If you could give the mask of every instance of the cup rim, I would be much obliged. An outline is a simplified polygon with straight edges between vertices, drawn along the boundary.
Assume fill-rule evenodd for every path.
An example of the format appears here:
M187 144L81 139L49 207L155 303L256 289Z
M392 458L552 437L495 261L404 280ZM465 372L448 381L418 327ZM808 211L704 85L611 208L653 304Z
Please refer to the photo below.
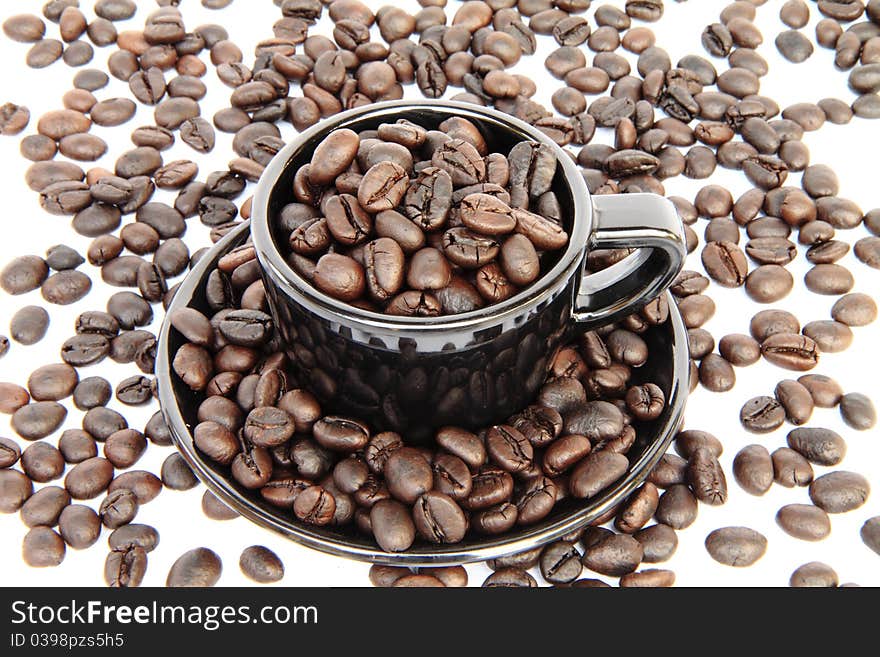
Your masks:
M589 246L593 220L591 197L585 181L570 156L545 134L523 121L494 109L461 102L443 100L385 101L346 111L322 121L303 132L276 154L264 171L255 191L251 222L251 233L258 260L272 284L312 312L345 323L390 330L439 333L464 329L473 330L488 323L494 324L522 314L525 308L537 306L557 293L562 282L567 282L583 268L585 252ZM548 146L554 150L573 204L573 216L568 245L553 267L536 281L509 299L471 312L429 318L393 316L358 308L321 292L290 267L276 245L271 226L269 204L272 194L294 155L329 132L374 114L393 114L397 111L420 109L426 111L444 111L453 116L468 115L506 125L530 139Z
M671 443L681 423L688 394L688 367L687 336L684 323L670 292L665 292L669 307L670 355L671 375L667 406L644 451L623 477L596 498L583 501L583 506L565 513L562 517L523 529L513 537L489 537L475 545L448 545L426 546L400 553L386 553L377 546L369 547L347 540L328 537L325 532L282 517L280 512L271 513L253 502L211 468L195 447L191 428L183 417L182 401L175 392L174 375L171 366L171 316L175 310L188 307L207 273L229 249L241 242L250 222L244 222L215 245L196 265L184 280L170 304L160 329L155 370L161 411L177 448L197 476L215 496L256 525L273 531L293 541L328 554L376 564L398 566L454 565L488 560L522 552L556 540L593 522L615 508L643 483Z

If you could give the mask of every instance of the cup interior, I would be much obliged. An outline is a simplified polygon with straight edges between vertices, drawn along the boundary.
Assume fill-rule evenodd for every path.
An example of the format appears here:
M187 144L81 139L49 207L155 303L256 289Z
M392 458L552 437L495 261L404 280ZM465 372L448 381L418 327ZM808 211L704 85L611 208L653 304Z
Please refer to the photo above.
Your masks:
M566 279L580 266L591 227L589 193L579 172L565 152L547 137L531 126L490 109L450 102L422 103L388 102L353 111L319 124L301 135L276 157L264 174L255 197L253 222L258 254L275 284L308 300L315 310L325 309L348 318L360 318L391 325L438 328L504 314L539 296L556 282ZM557 156L557 165L551 189L559 201L564 228L570 237L568 246L560 253L545 254L542 264L543 276L506 301L472 312L434 318L396 317L357 308L323 293L297 273L287 262L290 250L286 237L277 227L276 218L284 206L297 200L293 197L293 181L298 170L310 162L315 146L334 129L347 128L357 132L375 129L381 124L406 119L431 130L437 130L443 121L453 117L465 118L475 124L488 144L490 151L507 155L512 147L522 141L541 142L552 148ZM268 245L262 238L268 234Z
M503 536L468 540L454 545L433 545L418 541L407 553L386 554L370 539L349 528L319 528L298 523L292 514L263 502L258 492L246 490L233 480L228 469L202 456L193 443L192 430L198 422L197 412L202 396L189 389L170 367L171 359L186 340L166 320L162 326L156 368L161 406L178 448L196 473L214 494L248 519L298 542L325 552L371 562L392 565L447 565L490 559L522 551L553 540L594 521L618 505L642 483L669 445L681 421L687 390L688 366L686 331L676 306L669 298L670 318L665 324L651 328L643 335L651 350L646 366L634 370L634 384L650 380L663 388L668 404L657 420L636 424L638 438L629 453L630 470L621 480L598 496L587 501L569 498L557 504L552 513L540 523ZM225 238L200 260L180 288L168 310L168 316L181 307L192 307L211 315L205 296L206 279L222 255L248 239L250 225L246 223Z

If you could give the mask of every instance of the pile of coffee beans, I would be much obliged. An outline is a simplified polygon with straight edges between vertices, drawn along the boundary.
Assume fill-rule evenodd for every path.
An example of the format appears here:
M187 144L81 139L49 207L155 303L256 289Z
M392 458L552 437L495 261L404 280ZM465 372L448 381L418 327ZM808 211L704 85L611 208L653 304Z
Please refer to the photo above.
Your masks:
M453 117L441 122L434 131L404 119L359 134L349 129L334 130L315 146L311 162L298 169L293 184L293 201L282 208L275 221L281 243L290 246L290 262L297 271L323 293L365 309L401 316L436 316L467 312L507 300L536 281L554 262L569 242L559 201L551 188L558 167L554 149L537 142L519 142L506 153L493 152L480 128L468 119Z
M749 445L733 461L733 477L746 492L759 495L772 486L809 486L811 504L784 506L776 519L795 538L826 536L829 514L861 507L870 492L863 475L835 469L845 456L846 435L811 425L815 408L838 408L847 428L870 429L877 420L871 400L820 373L824 355L848 349L859 328L877 320L877 305L857 288L859 275L839 264L850 251L861 264L880 267L880 210L864 210L842 195L833 168L813 162L802 137L824 125L879 117L880 0L766 3L762 0L734 0L701 33L704 52L673 60L647 25L673 12L660 0L607 4L585 0L424 0L414 16L393 5L375 10L360 0L274 0L280 14L249 60L222 25L187 26L178 3L159 0L140 28L131 23L140 5L132 0L96 0L92 14L77 0L48 0L39 15L20 14L3 21L5 37L27 45L26 64L38 69L62 62L76 71L60 105L36 117L14 100L0 105L0 135L22 135L19 152L32 163L24 176L46 213L70 218L72 229L92 242L80 252L62 244L16 258L0 271L0 288L12 295L42 294L14 313L8 337L0 335L0 355L44 341L53 306L82 302L103 283L120 289L105 306L81 312L54 365L0 386L0 411L13 415L12 428L24 442L0 438L0 512L19 512L31 530L24 542L27 563L57 566L67 549L85 549L110 530L107 583L123 586L140 584L159 533L145 525L128 524L161 490L190 488L196 481L177 457L156 474L134 469L146 451L170 446L170 431L158 413L139 431L106 404L143 405L154 395L155 335L147 328L173 296L179 279L206 251L184 241L188 220L197 217L217 241L252 213L247 190L284 143L279 124L302 130L345 109L403 97L407 84L423 95L493 106L533 125L569 151L592 193L667 192L666 183L680 177L707 182L692 199L670 195L684 221L689 251L700 254L702 269L685 271L671 288L688 329L692 387L733 394L738 369L759 363L799 373L742 406L741 422L747 431L761 433L795 425L779 446ZM580 575L578 564L628 586L670 585L675 576L668 570L636 568L668 559L677 544L675 531L693 524L699 505L725 501L724 471L716 465L724 443L706 432L683 431L624 516L621 510L613 529L591 528L552 545L492 562L487 586L534 586L533 566L554 585L599 586L605 582ZM754 22L757 12L777 12L786 29L772 38L788 62L814 64L812 38L804 29L816 10L815 44L834 51L834 67L847 73L853 99L829 98L782 107L760 88L770 66L756 49L766 40ZM450 230L473 231L450 209L445 230L427 230L407 217L404 195L403 222L374 221L375 243L385 222L409 263L422 248L432 277L438 255L454 270L446 295L422 291L432 312L457 313L495 302L458 272L441 239ZM192 381L207 376L246 419L236 396L256 394L254 347L227 343L215 354L193 356ZM610 399L625 418L635 414L621 390L621 360L597 369L587 361L588 345L577 344L588 371L551 372L551 379L578 381L591 400ZM764 537L734 526L712 533L705 547L720 562L741 565L761 557ZM183 556L167 582L213 584L222 572L218 555L202 548ZM376 569L374 584L463 585L461 569L405 571ZM717 338L706 327L716 310L712 292L726 303L759 305L753 319ZM228 266L239 312L266 312L250 257L251 269ZM535 99L539 82L516 72L516 65L550 45L544 68L558 83L547 108ZM232 160L203 173L191 158L165 159L174 147L215 155L219 132L234 135ZM836 299L828 316L813 316L808 304L800 318L772 306L796 289ZM92 129L122 130L140 106L150 108L153 120L131 129L132 150L117 153ZM371 297L365 247L326 248L362 267L366 292L353 302L384 310L388 301ZM791 585L837 585L838 577L827 564L807 563L790 576ZM657 318L658 303L597 336L606 344L616 330L641 336ZM278 576L278 563L257 549L241 557L242 570L258 580ZM313 198L278 218L281 225L328 219L323 198ZM201 113L214 76L230 89L229 104L207 119ZM353 168L332 181L340 195L358 196L363 168L356 154ZM87 375L86 368L108 358L133 370L118 381ZM532 197L522 206L508 184L509 208L555 220L554 208ZM742 172L747 191L737 196L711 179L718 168ZM593 250L587 266L594 272L625 258L627 250ZM357 137L382 141L388 152L411 127L390 123L385 133ZM236 515L208 493L202 504L207 516L221 521ZM865 521L860 540L878 552L877 518ZM291 264L310 276L319 263L292 250ZM800 258L812 267L800 285L788 268ZM106 92L110 77L125 83L130 99ZM424 145L410 151L414 178L425 161ZM80 426L71 426L66 400L86 414ZM106 68L87 68L97 48L108 53ZM625 528L645 513L657 521L628 534ZM333 492L335 467L312 485ZM630 403L651 407L652 390L643 390ZM538 469L533 465L513 477L519 486ZM223 9L231 0L201 0L206 8ZM267 325L248 316L239 331ZM495 272L508 280L500 247ZM299 192L311 194L311 179L303 175ZM519 488L507 503L518 511ZM354 524L370 517L358 506Z
M179 380L198 395L193 430L194 445L210 461L228 468L227 475L241 488L303 524L344 529L351 526L389 552L406 551L417 540L435 544L454 544L488 535L498 535L545 520L562 500L591 500L629 472L628 454L642 430L646 432L666 408L665 392L656 384L634 380L651 355L643 333L669 321L663 297L638 316L643 328L639 333L613 324L584 336L558 352L535 404L510 418L507 424L487 427L476 433L452 425L437 430L431 446L410 446L402 435L389 431L379 432L356 418L325 415L318 400L305 389L296 388L290 361L282 350L268 309L262 284L253 246L247 242L224 255L207 277L207 308L175 310L169 317L172 326L186 341L173 355L172 367ZM656 487L646 483L618 514L618 524L633 534L653 516L658 496ZM720 489L695 467L694 480L700 498L726 498L726 489ZM701 455L712 472L720 470L712 454Z

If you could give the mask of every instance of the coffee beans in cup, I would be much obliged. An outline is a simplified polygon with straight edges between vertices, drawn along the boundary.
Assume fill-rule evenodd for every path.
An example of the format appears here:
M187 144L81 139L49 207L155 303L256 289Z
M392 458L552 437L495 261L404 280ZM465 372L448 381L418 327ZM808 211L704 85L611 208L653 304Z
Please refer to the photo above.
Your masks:
M431 130L406 119L380 124L376 130L357 132L344 128L331 131L316 147L311 160L296 173L291 202L282 208L275 220L278 238L289 251L289 260L294 269L320 291L337 300L365 309L390 315L419 317L459 314L503 302L536 282L556 261L569 242L552 184L557 168L555 152L546 144L524 141L503 152L491 151L491 139L475 123L455 116Z

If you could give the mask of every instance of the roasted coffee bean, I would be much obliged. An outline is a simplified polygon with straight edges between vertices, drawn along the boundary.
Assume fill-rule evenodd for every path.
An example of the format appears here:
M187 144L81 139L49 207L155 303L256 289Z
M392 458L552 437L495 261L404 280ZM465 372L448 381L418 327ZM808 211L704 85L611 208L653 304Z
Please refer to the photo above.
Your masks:
M870 494L870 484L862 475L845 471L836 471L824 475L811 482L809 491L812 502L820 508L829 513L841 513L853 510L862 506Z
M243 574L254 581L265 584L280 581L284 575L284 565L276 554L264 546L252 546L245 549L241 554L239 561L239 566Z
M860 531L860 535L864 544L876 553L880 554L880 518L876 517L867 520L862 527Z
M338 254L326 254L319 259L314 276L314 283L318 289L335 298L346 301L352 301L358 298L363 294L366 284L366 278L362 266L352 258Z
M147 566L147 556L143 548L135 546L112 551L107 557L104 572L105 581L110 588L122 588L137 587L141 585Z
M48 527L39 526L31 529L25 536L22 548L22 555L24 560L29 566L37 568L58 566L63 561L66 549L63 539L54 531Z
M807 486L813 479L813 471L808 461L798 453L789 448L779 448L772 453L771 457L773 462L774 480L781 485L786 487Z
M750 336L742 334L732 334L723 337L718 343L719 351L724 358L733 365L740 367L747 366L756 363L761 357L760 345L755 339Z
M732 389L736 381L736 376L732 366L727 360L716 354L709 353L701 361L699 367L699 379L701 384L706 388L714 392L723 392Z
M202 499L202 509L205 516L213 520L220 521L228 521L236 518L240 515L221 501L208 490L206 490Z
M114 467L107 459L96 457L82 462L70 470L65 479L65 487L73 499L93 499L105 491L113 478Z
M22 506L20 513L21 520L27 527L32 528L38 526L54 527L58 522L59 517L64 509L70 504L70 496L64 489L56 486L48 486L39 490L26 501Z
M10 321L10 337L17 342L24 345L32 345L37 343L45 337L50 321L48 312L40 306L25 306L16 312Z
M569 485L573 496L580 498L591 498L609 486L622 476L629 467L629 463L625 456L608 451L598 451L588 456L572 471Z
M413 515L415 527L420 536L432 543L457 543L464 537L467 527L467 522L463 511L452 498L444 494L436 492L428 492L417 499L413 509Z
M340 417L328 416L315 422L314 429L315 440L324 447L333 451L348 452L353 452L363 448L368 443L370 435L366 426L356 421Z
M72 429L63 432L59 440L58 448L67 463L74 464L80 463L90 458L96 457L98 453L97 445L93 438L86 432L81 430Z
M609 533L587 544L585 536L585 548L582 560L584 566L595 572L611 576L621 576L635 571L643 558L643 550L641 544L632 536Z
M860 293L851 293L843 296L836 301L831 311L832 318L851 327L865 326L873 322L877 317L878 312L876 304L870 296Z
M372 219L355 198L347 194L343 194L332 198L328 201L324 211L327 217L327 227L334 238L346 245L353 245L361 243L367 239L372 229Z
M56 447L44 442L35 442L24 450L21 455L21 465L24 472L34 481L38 483L44 483L57 479L63 474L65 465L63 457Z
M65 543L71 548L77 550L85 549L95 544L99 539L102 525L99 517L89 506L73 504L67 506L62 510L58 522L58 530Z
M688 468L687 477L697 499L706 504L715 505L725 504L727 497L727 486L724 472L715 456L707 449L699 448L690 455Z
M649 383L641 386L633 386L627 391L626 398L627 407L638 420L645 421L653 420L659 417L665 407L666 400L663 391L655 384Z
M403 504L394 500L381 500L374 505L370 512L370 519L374 537L381 548L388 552L402 552L409 548L414 541L416 529L408 510Z
M775 398L764 396L759 396L751 399L744 404L741 410L740 417L741 422L748 431L755 433L768 433L782 426L785 420L785 409Z
M108 495L102 502L99 509L99 515L104 525L111 529L115 529L119 527L130 523L136 515L138 510L138 505L137 500L132 492L122 489Z
M697 501L687 486L680 483L676 483L668 486L665 492L661 495L655 516L658 521L669 526L674 529L682 529L691 525L695 520L698 512Z
M704 544L711 557L723 565L738 567L746 567L752 565L765 554L767 546L767 540L763 535L752 529L744 527L726 527L711 532L707 537Z
M7 264L0 274L0 283L6 292L13 295L19 295L38 288L48 277L49 271L47 263L37 256L19 256Z
M793 63L801 63L810 57L813 52L813 47L810 41L800 32L796 30L786 30L777 35L775 42L777 48L784 58Z
M824 587L833 588L838 586L839 580L836 572L829 565L819 562L810 562L799 567L792 574L789 581L789 586L794 587Z
M827 537L831 531L831 524L828 514L818 507L808 504L790 504L780 508L776 515L776 521L782 530L792 537L809 541L818 541Z
M27 440L37 440L47 437L60 427L67 415L65 407L53 401L31 402L19 408L12 414L12 426L16 433Z
M185 553L175 561L170 570L166 582L167 587L210 587L216 585L222 573L222 563L220 557L208 548L198 548Z
M769 490L773 482L773 466L770 454L763 445L749 445L741 450L733 460L733 473L738 484L747 492L753 495L762 495Z
M840 397L840 411L843 421L849 426L857 430L864 431L872 428L876 425L877 417L876 410L870 398L861 393L849 393Z
M791 380L782 380L775 389L775 395L784 408L788 421L796 425L801 425L807 422L812 414L814 403L810 391L799 382Z
M166 458L161 467L161 478L163 483L167 488L180 491L192 489L198 484L198 480L186 462L180 454L176 453Z
M853 276L846 268L836 264L817 264L807 272L804 279L807 289L817 294L832 295L841 295L850 291L855 283Z
M139 460L146 450L147 446L147 440L141 432L131 429L124 429L113 433L106 439L104 447L104 455L116 468L123 469L131 467Z
M12 440L5 438L0 438L0 468L7 468L11 467L19 460L21 453L19 446Z
M777 333L766 338L761 344L762 355L770 362L777 366L796 371L806 371L815 367L818 362L819 356L817 345L810 337L788 333Z

